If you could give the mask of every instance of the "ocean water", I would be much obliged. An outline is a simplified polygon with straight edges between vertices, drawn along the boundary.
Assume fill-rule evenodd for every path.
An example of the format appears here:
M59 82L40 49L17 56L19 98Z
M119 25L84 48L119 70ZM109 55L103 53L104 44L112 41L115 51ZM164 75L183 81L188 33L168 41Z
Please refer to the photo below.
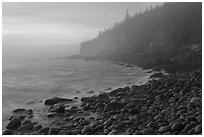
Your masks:
M140 68L136 67L131 68L104 61L103 62L97 61L70 60L65 59L60 59L56 60L40 60L15 63L3 63L2 86L2 110L3 128L8 121L8 117L12 114L12 110L17 109L15 108L40 109L44 106L43 103L45 99L56 96L60 97L71 98L85 96L91 96L86 92L94 90L94 95L102 91L109 91L115 88L119 87L123 87L127 85L140 84L147 81L150 74L146 72Z

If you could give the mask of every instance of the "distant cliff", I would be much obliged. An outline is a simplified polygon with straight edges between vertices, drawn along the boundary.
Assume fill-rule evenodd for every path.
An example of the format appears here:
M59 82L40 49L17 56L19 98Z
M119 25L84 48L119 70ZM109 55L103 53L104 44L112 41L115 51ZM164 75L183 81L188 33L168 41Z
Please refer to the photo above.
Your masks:
M119 23L115 23L114 27L99 33L99 35L94 39L81 43L80 55L84 57L93 58L97 58L109 60L129 62L134 63L138 65L144 66L163 65L168 64L173 62L173 57L179 57L180 51L188 47L194 45L199 45L200 49L202 45L202 2L192 2L188 3L181 2L183 3L165 3L164 5L153 8L148 9L144 12L140 12L131 17L126 12L126 17L124 21Z

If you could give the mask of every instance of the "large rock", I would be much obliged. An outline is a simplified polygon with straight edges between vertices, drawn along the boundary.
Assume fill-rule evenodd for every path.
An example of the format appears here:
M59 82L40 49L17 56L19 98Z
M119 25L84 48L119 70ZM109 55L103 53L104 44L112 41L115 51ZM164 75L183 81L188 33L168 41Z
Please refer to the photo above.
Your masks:
M202 125L200 124L196 126L195 129L195 133L199 134L202 133Z
M154 132L153 128L146 128L141 131L143 135L150 135L154 134Z
M48 127L44 128L43 128L38 131L38 133L43 134L48 134L50 128Z
M13 109L13 113L21 113L26 111L27 110L23 108L19 108L14 110Z
M21 125L21 121L17 118L13 118L8 124L6 127L8 129L12 129L16 128Z
M33 124L32 123L28 123L30 124L23 125L18 128L19 131L26 131L34 129L33 128Z
M183 127L183 126L181 122L177 122L173 124L171 128L173 132L174 131L178 131L184 128Z
M122 103L115 101L114 101L110 103L105 106L105 111L109 111L107 112L111 111L114 111L122 109L124 106Z
M123 91L123 88L119 88L117 89L116 89L110 92L109 95L112 96L117 96L118 93Z
M58 113L64 113L65 111L65 106L64 106L60 104L55 106L55 111Z
M170 129L170 126L166 125L168 126L163 126L159 128L159 132L162 133L164 133L170 131L171 127Z
M13 134L12 130L6 129L1 133L4 135L12 135Z
M52 98L45 100L44 104L47 105L53 105L58 103L69 102L74 102L72 101L74 100L70 99L63 98L54 97Z

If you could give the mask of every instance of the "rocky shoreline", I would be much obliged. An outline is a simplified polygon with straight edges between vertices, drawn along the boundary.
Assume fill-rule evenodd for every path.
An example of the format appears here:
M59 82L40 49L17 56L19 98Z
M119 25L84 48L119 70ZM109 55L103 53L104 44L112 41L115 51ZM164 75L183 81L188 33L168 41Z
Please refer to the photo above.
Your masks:
M88 97L81 97L80 106L70 105L70 103L78 99L76 98L72 99L68 99L55 97L45 100L44 103L49 108L47 112L47 117L51 119L59 116L61 119L51 126L44 126L39 122L33 121L32 118L35 114L34 110L18 109L14 110L9 122L5 129L3 129L3 134L6 135L12 134L23 135L27 134L32 135L81 135L79 134L88 135L187 135L202 134L202 70L198 70L193 72L185 72L163 75L154 75L151 77L160 77L150 81L145 84L139 86L135 85L128 87L119 88L107 93L107 92L102 93Z

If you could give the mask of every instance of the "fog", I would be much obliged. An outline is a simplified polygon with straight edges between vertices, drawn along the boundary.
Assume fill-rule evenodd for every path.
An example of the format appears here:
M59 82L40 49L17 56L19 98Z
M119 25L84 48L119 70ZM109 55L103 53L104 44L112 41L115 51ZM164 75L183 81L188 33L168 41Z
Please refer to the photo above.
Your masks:
M97 36L99 31L106 29L110 27L116 22L122 21L125 17L125 13L128 8L130 16L132 16L137 12L144 10L148 7L153 6L153 7L161 3L103 3L35 3L7 3L3 3L2 11L3 37L2 48L3 46L3 63L11 61L24 60L46 59L51 58L63 57L79 53L80 43L81 42L91 39Z

